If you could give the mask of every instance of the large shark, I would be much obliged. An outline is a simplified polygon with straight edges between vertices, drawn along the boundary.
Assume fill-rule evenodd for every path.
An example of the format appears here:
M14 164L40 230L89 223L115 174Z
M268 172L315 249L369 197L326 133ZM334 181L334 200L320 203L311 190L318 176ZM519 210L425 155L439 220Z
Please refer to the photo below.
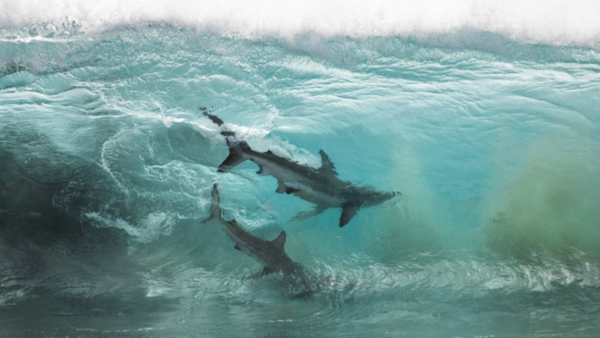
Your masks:
M282 231L277 238L271 241L266 241L251 234L240 227L235 220L226 221L222 217L222 211L220 205L220 199L217 184L214 184L212 190L212 197L210 215L203 223L213 222L219 224L221 228L235 244L234 248L247 254L255 259L263 265L263 269L257 276L266 275L275 272L281 272L286 276L308 287L308 275L300 264L293 262L285 252L284 247L286 240L286 232Z
M321 213L329 208L342 208L339 226L343 227L353 218L360 208L379 204L400 194L400 192L382 192L366 187L357 187L346 181L339 179L333 163L329 157L323 150L319 151L322 163L320 169L301 164L275 154L269 150L265 152L254 151L245 141L236 139L234 132L223 128L221 133L226 139L230 154L219 166L218 171L225 172L247 160L251 160L259 166L258 174L270 175L276 178L278 183L277 193L293 194L304 200L314 203L316 207L311 211L300 214L293 219L304 219ZM217 116L209 113L206 108L201 108L202 113L219 126L223 126L224 122Z

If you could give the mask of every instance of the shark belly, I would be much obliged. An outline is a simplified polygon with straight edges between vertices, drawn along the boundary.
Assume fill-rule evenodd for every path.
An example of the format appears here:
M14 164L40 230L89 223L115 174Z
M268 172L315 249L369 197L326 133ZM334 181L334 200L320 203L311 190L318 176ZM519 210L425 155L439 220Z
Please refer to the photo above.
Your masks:
M238 232L231 228L230 224L224 223L226 224L221 224L221 228L232 241L236 244L236 248L241 251L244 252L264 266L270 266L273 262L268 262L260 253L258 249L252 246L251 240L240 238Z
M287 168L284 168L272 162L258 158L251 159L260 166L260 175L269 175L274 177L287 188L293 188L293 194L306 201L326 207L339 207L345 203L345 201L342 197L335 194L328 193L318 188L319 183L313 179L295 171Z
M260 169L258 173L262 175L267 175L274 176L279 181L287 182L298 181L299 178L297 174L290 170L268 160L263 159L259 157L253 157L250 159L260 166Z
M298 189L294 194L300 198L309 202L325 207L329 208L338 207L342 206L345 202L345 200L339 196L333 194L329 194L315 189L309 185L301 185L303 184L296 185L291 182L290 187Z

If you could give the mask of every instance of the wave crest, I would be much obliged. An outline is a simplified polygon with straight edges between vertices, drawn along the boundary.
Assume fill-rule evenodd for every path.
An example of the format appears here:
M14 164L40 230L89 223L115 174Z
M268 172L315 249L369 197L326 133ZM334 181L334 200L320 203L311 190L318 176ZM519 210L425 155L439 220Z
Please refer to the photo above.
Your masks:
M549 2L535 0L524 3L516 1L496 1L454 0L450 1L426 0L417 2L401 1L307 1L291 3L280 3L268 0L243 2L227 0L218 2L202 1L189 2L184 0L125 3L115 0L99 2L86 2L74 0L54 1L52 7L39 0L8 0L0 4L0 26L26 27L24 32L33 36L62 35L107 29L116 26L153 22L170 23L179 26L190 26L226 34L238 34L242 36L258 38L266 36L290 37L299 34L314 33L319 35L360 37L371 36L413 36L420 37L431 34L441 34L464 29L471 29L497 34L523 42L568 45L597 46L600 36L600 21L596 20L600 12L600 4L587 1Z

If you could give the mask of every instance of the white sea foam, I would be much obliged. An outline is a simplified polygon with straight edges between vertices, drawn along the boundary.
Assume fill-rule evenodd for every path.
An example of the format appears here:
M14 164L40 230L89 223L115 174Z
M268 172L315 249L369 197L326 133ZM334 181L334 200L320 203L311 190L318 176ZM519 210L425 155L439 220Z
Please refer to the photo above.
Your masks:
M112 227L120 229L127 233L135 242L142 243L149 243L161 236L166 236L170 235L175 222L173 218L163 213L152 213L140 221L138 225L133 225L122 219L108 217L96 212L92 212L85 214L89 219L93 221L95 226L102 227Z
M250 37L259 37L267 35L287 37L308 32L327 36L338 35L356 37L379 35L419 35L433 33L444 33L462 29L473 29L500 34L519 41L526 42L558 44L597 45L600 39L600 1L582 0L561 1L526 0L426 0L414 1L400 0L342 1L338 0L326 1L309 0L293 2L263 0L245 1L228 0L212 1L203 0L137 1L106 0L93 2L82 0L56 0L51 3L39 0L2 0L0 4L0 24L21 26L42 23L56 24L65 22L81 24L87 32L105 29L118 25L146 22L164 22L213 30L226 34L238 34Z

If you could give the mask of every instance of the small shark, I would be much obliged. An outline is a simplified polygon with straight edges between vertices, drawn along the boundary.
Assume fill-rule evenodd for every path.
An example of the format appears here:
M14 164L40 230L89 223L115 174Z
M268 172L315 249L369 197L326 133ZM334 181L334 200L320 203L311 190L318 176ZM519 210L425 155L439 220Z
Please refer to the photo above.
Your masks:
M271 241L266 241L251 234L240 227L235 220L228 221L223 219L221 215L220 198L216 183L212 189L212 200L211 204L210 215L203 223L207 223L211 222L219 224L221 228L235 244L234 248L247 254L252 257L263 265L263 270L255 276L263 276L275 272L281 271L284 275L302 283L308 287L308 275L300 264L293 262L285 252L284 247L286 239L286 232L282 231L277 238Z
M226 139L230 154L219 166L218 171L225 172L247 160L251 160L259 166L258 174L270 175L276 178L278 183L277 193L293 194L304 200L314 203L316 207L311 211L301 213L292 219L296 220L303 219L317 215L329 208L341 208L342 210L339 222L339 227L347 225L361 207L366 207L379 204L401 194L400 192L379 192L367 187L357 187L348 182L339 179L334 165L330 158L323 150L319 151L322 163L320 169L300 164L275 154L269 150L265 152L254 151L245 141L236 139L233 131L224 129L220 132ZM203 114L220 127L225 123L217 116L209 113L206 108L200 108Z

